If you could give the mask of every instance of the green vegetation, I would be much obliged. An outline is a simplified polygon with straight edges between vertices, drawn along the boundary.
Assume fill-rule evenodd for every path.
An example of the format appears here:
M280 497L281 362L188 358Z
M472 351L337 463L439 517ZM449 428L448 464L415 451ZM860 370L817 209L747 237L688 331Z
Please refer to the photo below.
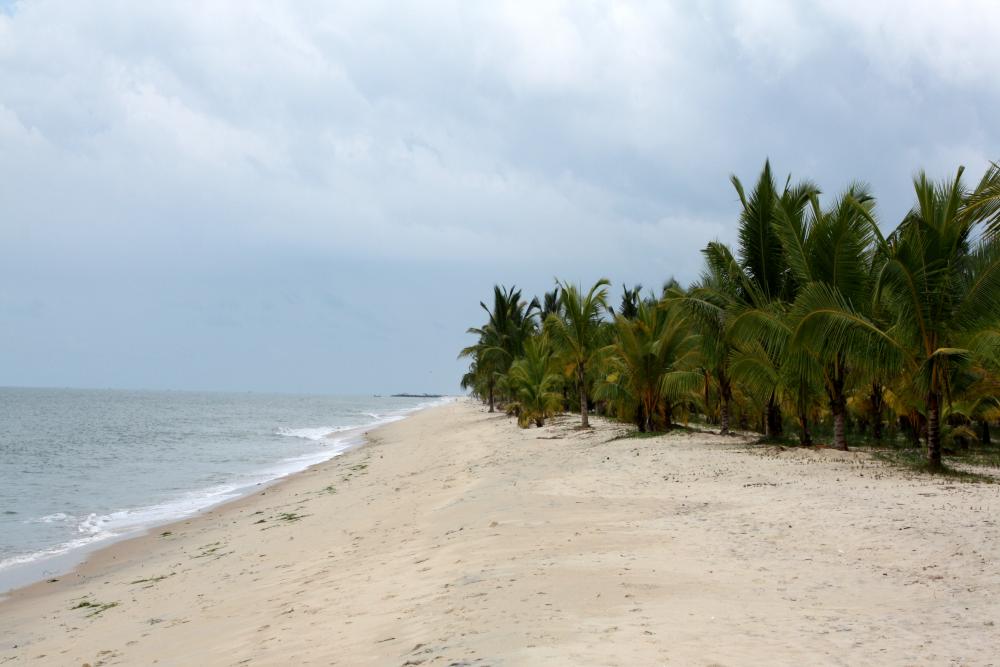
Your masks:
M115 607L119 606L120 602L115 602L105 603L83 599L75 605L69 608L72 610L83 609L87 609L90 611L86 615L86 617L93 617Z
M876 217L875 198L865 184L853 183L824 205L819 187L809 181L777 183L767 162L751 190L731 177L739 200L737 248L713 241L704 250L705 267L698 281L684 288L671 279L658 294L643 295L641 287L624 288L618 310L608 305L609 280L600 279L587 290L562 281L540 299L523 300L519 289L496 286L486 325L468 330L477 340L459 354L471 361L461 385L488 404L491 412L499 405L524 427L539 426L556 412L579 411L582 428L587 428L590 411L635 424L640 432L661 432L695 417L726 434L734 427L761 432L767 440L786 443L788 428L803 446L824 441L841 450L859 444L895 450L923 445L921 469L944 471L943 454L987 462L1000 459L992 447L991 429L1000 418L1000 166L993 164L973 190L964 186L961 167L952 179L937 184L921 173L914 178L915 205L890 233L884 234ZM889 458L905 462L913 456L896 452Z
M203 546L199 548L201 550L191 558L206 558L210 557L213 559L219 558L233 552L221 552L225 545L220 542L215 542Z
M940 466L934 467L930 465L925 454L918 449L896 449L894 450L879 450L872 452L875 458L907 469L917 473L929 473L941 475L963 481L985 483L994 483L998 481L993 477L971 471L964 470L951 466Z
M529 339L524 346L524 357L515 361L502 382L518 406L518 421L521 426L528 426L532 422L539 426L544 425L544 419L562 408L562 396L559 392L561 385L561 377L556 368L553 357L553 350L547 336L542 335Z
M137 584L146 583L153 584L163 580L174 574L173 572L168 575L159 575L152 577L135 580L130 582L130 584Z
M601 278L584 296L576 286L565 283L561 285L560 309L549 315L544 322L545 331L560 349L568 371L577 382L582 428L589 428L588 415L587 372L601 347L603 330L602 309L606 308L608 280Z

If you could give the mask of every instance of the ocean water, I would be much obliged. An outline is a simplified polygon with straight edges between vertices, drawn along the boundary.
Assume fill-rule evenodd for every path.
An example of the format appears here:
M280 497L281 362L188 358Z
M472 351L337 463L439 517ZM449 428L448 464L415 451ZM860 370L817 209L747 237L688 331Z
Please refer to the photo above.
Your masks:
M408 413L434 403L434 399L143 391L0 388L0 591L66 570L97 546L191 514L246 493L263 484L328 459L360 443L364 430L405 417Z

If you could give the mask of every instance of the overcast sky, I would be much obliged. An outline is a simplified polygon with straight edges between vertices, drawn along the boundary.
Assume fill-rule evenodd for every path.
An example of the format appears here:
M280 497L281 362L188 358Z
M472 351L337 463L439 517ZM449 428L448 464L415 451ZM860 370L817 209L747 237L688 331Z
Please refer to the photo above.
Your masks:
M734 241L738 206L728 174L752 181L767 156L778 174L812 178L831 196L857 178L874 186L883 227L892 227L910 206L911 176L921 167L939 179L965 163L973 181L1000 152L1000 4L993 2L581 2L178 2L0 0L0 385L200 389L311 392L455 391L464 364L454 359L494 282L516 283L532 294L551 288L554 276L584 283L606 275L619 293L623 282L656 287L672 275L687 284L700 272L700 249L710 240Z

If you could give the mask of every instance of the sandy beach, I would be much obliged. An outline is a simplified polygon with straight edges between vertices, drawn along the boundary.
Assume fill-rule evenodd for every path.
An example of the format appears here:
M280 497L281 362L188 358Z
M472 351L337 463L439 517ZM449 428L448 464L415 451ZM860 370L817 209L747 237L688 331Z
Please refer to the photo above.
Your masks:
M104 549L70 575L21 590L0 604L0 665L742 665L1000 665L1000 486L908 474L862 454L758 447L743 439L691 431L655 438L620 438L626 427L596 419L592 431L577 431L574 417L557 418L541 429L519 430L512 420L465 399L371 431L368 444L234 503Z

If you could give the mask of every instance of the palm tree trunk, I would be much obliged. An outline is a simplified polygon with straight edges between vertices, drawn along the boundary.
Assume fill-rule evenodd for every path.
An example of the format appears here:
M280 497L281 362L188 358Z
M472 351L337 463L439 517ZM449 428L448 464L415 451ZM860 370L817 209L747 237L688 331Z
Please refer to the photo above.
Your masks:
M579 364L577 368L577 376L579 387L581 422L581 428L589 428L588 407L585 380L585 368L583 364Z
M834 448L843 451L848 451L848 446L846 441L845 424L845 411L843 403L837 403L832 406L833 410L834 440Z
M710 406L710 375L707 369L704 373L704 403L706 418L709 423L714 423L714 419ZM721 411L721 404L720 409Z
M980 423L980 445L987 445L991 444L990 424L988 420L982 420Z
M492 413L495 411L494 386L493 382L491 381L488 387L488 392L489 412Z
M664 406L664 430L666 431L672 429L673 425L672 418L672 413L673 405L671 401L665 401Z
M883 422L882 424L884 405L884 397L882 387L877 381L872 384L871 402L873 409L873 436L876 443L881 443L883 436Z
M808 414L804 411L800 411L799 415L800 433L800 444L804 446L810 446L813 444L808 422Z
M765 435L771 438L775 438L781 436L783 429L780 408L777 403L773 392L767 404L765 420Z
M730 402L732 398L732 389L727 376L721 369L718 373L720 400L720 420L721 424L720 435L730 435Z
M939 397L935 392L931 392L928 396L927 401L927 459L928 467L933 470L940 469L942 464L941 457L940 426L939 403Z
M828 393L831 411L833 415L834 437L834 448L843 451L848 451L845 428L846 414L846 398L843 390L845 381L843 374L839 369L842 365L838 364L831 374L831 383L828 387Z
M915 413L911 412L911 414L900 417L901 428L903 429L912 448L918 448L920 444L921 429L919 420L914 417Z

